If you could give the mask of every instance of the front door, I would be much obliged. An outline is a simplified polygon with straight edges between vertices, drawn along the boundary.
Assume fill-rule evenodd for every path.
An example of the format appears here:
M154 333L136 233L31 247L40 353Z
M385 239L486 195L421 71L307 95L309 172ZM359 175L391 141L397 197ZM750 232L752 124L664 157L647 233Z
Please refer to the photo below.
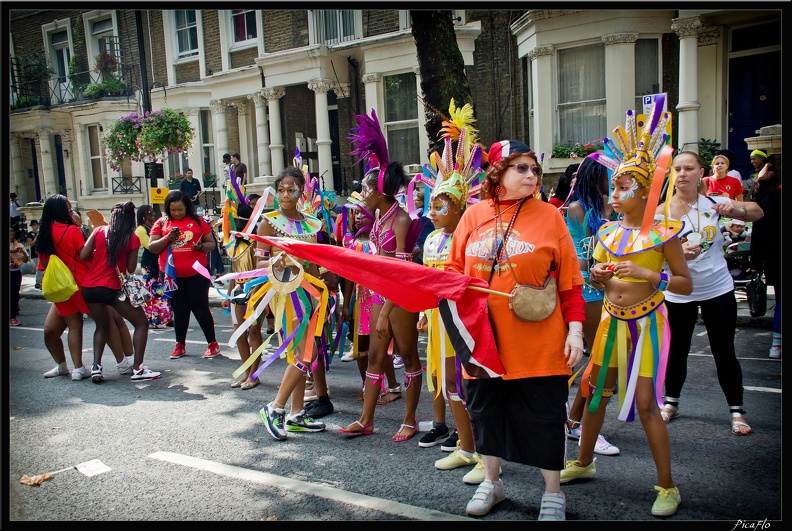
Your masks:
M745 180L754 171L749 158L750 153L744 139L757 136L759 128L782 123L781 108L781 51L775 51L761 54L732 58L729 62L729 119L728 146L736 155L735 167Z

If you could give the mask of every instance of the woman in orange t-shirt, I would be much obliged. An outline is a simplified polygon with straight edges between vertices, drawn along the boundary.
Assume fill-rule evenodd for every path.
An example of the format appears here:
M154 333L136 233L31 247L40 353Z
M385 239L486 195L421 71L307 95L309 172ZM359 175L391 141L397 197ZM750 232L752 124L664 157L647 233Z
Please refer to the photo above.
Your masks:
M486 515L495 504L504 500L503 485L499 478L501 458L540 468L545 482L545 490L541 503L540 520L565 520L565 498L560 489L560 472L564 466L566 447L565 423L567 418L568 380L574 367L583 357L584 302L581 294L583 282L572 241L562 216L554 206L541 200L538 190L542 171L535 153L521 141L507 140L493 144L488 153L489 166L482 188L484 200L467 208L456 229L446 269L489 280L492 290L510 293L516 284L542 285L555 265L558 294L553 312L542 321L522 321L511 311L507 297L491 294L487 303L499 354L507 373L501 378L475 379L466 374L467 407L473 426L475 445L484 465L485 477L467 506L467 513L474 516Z

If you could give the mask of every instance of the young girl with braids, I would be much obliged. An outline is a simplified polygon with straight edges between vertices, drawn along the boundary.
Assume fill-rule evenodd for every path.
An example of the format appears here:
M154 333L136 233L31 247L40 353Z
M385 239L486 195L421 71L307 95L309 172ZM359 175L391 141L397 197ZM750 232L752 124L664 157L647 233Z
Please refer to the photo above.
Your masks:
M371 330L363 409L360 418L351 424L340 429L340 433L351 436L373 434L373 418L381 387L389 343L393 340L405 363L404 385L406 389L407 401L404 419L399 429L392 438L395 443L410 440L417 432L416 412L421 388L422 369L417 349L417 328L418 314L406 310L374 293L370 322ZM379 255L410 261L417 236L417 225L394 197L408 182L400 162L390 162L380 173L380 168L371 169L364 178L362 195L367 209L371 212L379 212L371 231L371 239Z
M678 236L683 223L667 219L655 220L655 210L673 149L666 145L666 125L671 115L662 111L663 97L658 97L641 129L633 111L628 111L626 127L613 130L617 145L612 150L619 162L597 154L593 158L614 171L612 179L612 206L623 218L602 225L598 232L594 258L597 263L591 268L589 279L595 288L603 287L605 291L602 314L588 365L583 377L586 406L583 416L578 458L567 462L560 479L561 483L596 476L594 452L596 440L603 423L606 408L618 377L619 420L633 421L637 413L645 432L657 472L657 497L650 512L655 516L666 517L675 514L682 499L672 479L670 445L667 427L660 413L669 345L669 332L664 290L686 295L692 292L692 281ZM667 193L673 190L673 172ZM668 264L669 275L663 271L664 261Z
M159 378L160 373L151 370L143 364L148 332L148 320L142 307L134 307L124 296L120 301L119 296L123 296L120 277L136 270L140 241L135 232L136 221L134 204L130 201L117 203L112 208L108 225L96 227L91 234L80 252L80 259L90 260L91 264L82 286L82 295L96 324L94 336L94 356L91 374L93 383L100 383L104 380L102 362L103 353L111 327L115 326L107 306L112 307L134 326L133 342L134 352L134 363L131 379L136 382Z

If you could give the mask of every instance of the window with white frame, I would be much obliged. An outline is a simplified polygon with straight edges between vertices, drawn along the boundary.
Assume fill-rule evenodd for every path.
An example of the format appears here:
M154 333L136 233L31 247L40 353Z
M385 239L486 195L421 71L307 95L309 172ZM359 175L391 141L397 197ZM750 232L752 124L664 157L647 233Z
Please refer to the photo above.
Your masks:
M177 58L180 59L198 55L198 38L196 10L176 10L174 13L174 20L177 49Z
M87 125L89 157L92 181L92 190L107 190L107 185L106 168L102 154L101 138L100 125Z
M256 15L255 10L249 9L237 9L231 11L231 22L233 43L243 43L257 38Z
M186 170L190 168L186 153L179 153L177 154L171 154L168 158L168 162L169 174L171 178L178 177L183 177ZM192 168L195 177L195 168Z
M601 43L558 50L558 70L559 92L558 98L559 136L559 143L576 142L587 143L604 137L607 132L606 110L604 45Z
M214 147L213 130L211 116L211 112L207 110L201 110L199 119L200 123L201 138L203 159L203 175L212 174L216 176L215 166Z
M658 39L653 38L649 39L638 39L635 44L635 82L636 98L635 109L643 109L643 95L656 94L660 92L659 73L659 46Z
M393 75L383 76L385 112L384 123L385 134L391 161L400 161L403 165L420 164L419 130L416 75L412 72Z
M53 62L55 70L59 83L65 83L67 79L70 54L68 34L66 30L50 33L51 46L53 53Z
M312 17L314 37L312 43L331 45L354 40L362 37L362 12L358 10L312 10Z

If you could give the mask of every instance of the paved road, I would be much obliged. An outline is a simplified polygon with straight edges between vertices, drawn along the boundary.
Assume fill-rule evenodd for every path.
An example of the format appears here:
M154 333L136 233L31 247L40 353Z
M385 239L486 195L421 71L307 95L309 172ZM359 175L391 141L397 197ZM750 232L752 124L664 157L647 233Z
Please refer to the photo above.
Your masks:
M167 358L173 344L173 329L150 330L146 361L154 369L164 372L159 380L136 384L108 369L105 384L41 376L54 364L43 345L41 327L49 303L27 296L22 302L21 327L9 329L9 523L31 520L119 521L140 520L185 521L370 521L441 520L470 522L463 509L476 488L461 483L466 469L438 471L432 462L446 455L436 448L419 449L416 439L399 444L390 441L401 421L405 400L378 407L373 436L347 440L336 429L358 418L361 403L354 401L361 381L355 364L335 359L327 375L336 411L324 419L329 430L314 434L292 434L283 442L274 441L263 427L257 411L275 395L286 362L278 361L265 371L262 385L247 391L230 388L231 374L240 364L236 350L223 345L222 356L209 361L200 357L206 345L194 322L187 357L172 361ZM602 433L622 451L620 456L598 458L598 478L565 485L568 524L650 522L664 527L695 520L697 527L732 530L739 521L753 525L767 518L776 530L782 519L782 482L781 361L766 358L771 334L767 320L741 319L736 342L744 374L745 408L754 433L746 438L730 435L727 408L717 379L702 325L697 326L679 418L670 424L674 476L684 501L678 514L662 522L650 515L656 475L640 423L620 423L610 407ZM481 520L506 521L536 520L543 483L539 471L519 464L503 463L507 499ZM89 478L72 467L97 458L112 470ZM230 320L217 307L213 311L221 344L231 336ZM19 484L21 476L61 471L37 488ZM424 392L418 408L419 420L431 419L431 398ZM90 360L93 321L85 320L84 360ZM570 457L578 454L573 441L567 444ZM106 367L112 367L112 354L106 352Z

